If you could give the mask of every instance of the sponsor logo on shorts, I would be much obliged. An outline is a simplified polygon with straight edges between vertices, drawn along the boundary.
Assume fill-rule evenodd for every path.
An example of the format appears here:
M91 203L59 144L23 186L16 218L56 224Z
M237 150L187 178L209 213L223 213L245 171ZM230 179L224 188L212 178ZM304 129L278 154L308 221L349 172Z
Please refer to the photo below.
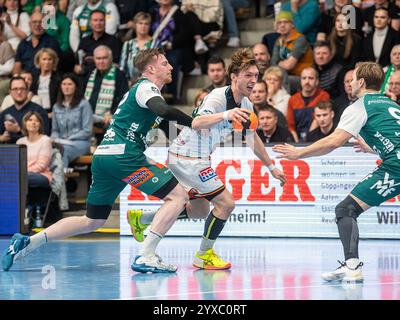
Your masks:
M210 167L207 168L200 171L199 177L202 182L205 182L212 179L213 178L217 177L217 175L214 170Z
M153 177L152 180L153 183L156 183L160 180L156 177Z
M375 189L379 190L376 192L383 197L385 197L389 195L396 190L395 186L399 185L400 183L395 183L394 179L390 179L389 175L386 171L385 174L383 181L382 180L378 180L370 189Z
M130 185L134 187L137 187L147 181L154 176L154 175L155 174L145 167L141 168L122 180L123 181Z

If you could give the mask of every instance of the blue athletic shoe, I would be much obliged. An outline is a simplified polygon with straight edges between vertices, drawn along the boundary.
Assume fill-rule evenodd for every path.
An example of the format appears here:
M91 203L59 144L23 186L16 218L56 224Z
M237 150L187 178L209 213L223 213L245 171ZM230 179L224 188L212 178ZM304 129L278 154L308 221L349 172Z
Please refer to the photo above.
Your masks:
M148 257L137 255L134 260L134 261L131 266L132 270L137 272L144 273L174 273L177 271L177 267L173 265L163 262L160 256L156 254Z
M15 233L17 234L14 234L10 241L10 243L9 247L4 250L2 256L2 267L4 271L8 271L11 267L13 264L15 255L28 246L30 242L30 238L19 233Z

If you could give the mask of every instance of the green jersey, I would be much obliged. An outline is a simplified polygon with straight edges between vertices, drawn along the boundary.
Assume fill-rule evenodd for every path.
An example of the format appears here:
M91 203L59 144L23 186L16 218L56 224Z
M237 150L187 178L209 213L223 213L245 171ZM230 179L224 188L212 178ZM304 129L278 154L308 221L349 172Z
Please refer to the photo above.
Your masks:
M400 166L400 106L394 101L382 94L366 94L347 108L346 108L341 117L338 127L350 133L356 137L360 135L366 142L380 157L384 161L393 161Z
M162 97L160 91L157 86L144 77L138 81L122 99L115 113L108 129L104 136L102 143L96 150L95 155L112 155L125 154L131 151L136 151L144 152L147 147L146 137L148 132L152 129L156 128L162 119L146 107L146 103L152 98L156 96Z

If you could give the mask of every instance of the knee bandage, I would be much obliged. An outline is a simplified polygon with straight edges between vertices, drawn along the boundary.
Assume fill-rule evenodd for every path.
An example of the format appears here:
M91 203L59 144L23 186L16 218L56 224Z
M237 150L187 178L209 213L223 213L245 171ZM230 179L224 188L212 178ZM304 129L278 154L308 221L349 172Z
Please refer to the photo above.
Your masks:
M348 196L344 199L344 200L337 205L335 209L336 221L337 222L340 218L347 217L351 217L355 219L356 220L360 214L364 211L361 207L352 197Z

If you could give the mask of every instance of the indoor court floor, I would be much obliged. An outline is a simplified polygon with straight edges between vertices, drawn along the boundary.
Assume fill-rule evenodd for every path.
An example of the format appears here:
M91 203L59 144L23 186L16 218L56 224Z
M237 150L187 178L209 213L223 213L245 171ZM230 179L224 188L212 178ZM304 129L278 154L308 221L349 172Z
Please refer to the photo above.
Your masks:
M217 252L232 263L231 271L207 271L194 269L191 264L193 256L199 245L201 238L187 237L166 237L159 246L158 253L167 261L178 265L178 274L138 274L131 270L130 265L139 248L139 244L130 237L125 236L110 238L93 239L89 237L54 242L40 248L33 254L22 260L17 261L9 272L0 271L0 300L62 299L73 300L103 300L113 299L134 300L138 299L153 300L340 300L400 300L400 241L390 240L360 240L360 254L364 263L363 271L365 280L363 284L325 283L320 277L321 272L335 269L338 265L337 260L342 258L341 242L337 239L239 238L220 238L216 246ZM0 250L3 251L8 245L8 238L0 238Z

